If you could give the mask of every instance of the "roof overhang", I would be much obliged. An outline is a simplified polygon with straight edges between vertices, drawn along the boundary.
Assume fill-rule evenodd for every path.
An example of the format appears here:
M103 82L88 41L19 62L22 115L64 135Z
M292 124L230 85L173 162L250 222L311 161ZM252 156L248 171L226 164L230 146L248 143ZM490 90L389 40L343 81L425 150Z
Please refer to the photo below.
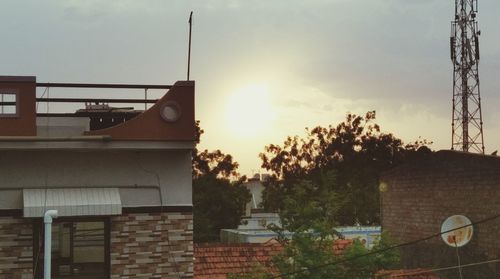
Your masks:
M53 189L23 189L23 217L43 217L46 210L53 209L58 210L58 216L88 216L111 215L120 215L122 212L122 205L118 188L75 188Z

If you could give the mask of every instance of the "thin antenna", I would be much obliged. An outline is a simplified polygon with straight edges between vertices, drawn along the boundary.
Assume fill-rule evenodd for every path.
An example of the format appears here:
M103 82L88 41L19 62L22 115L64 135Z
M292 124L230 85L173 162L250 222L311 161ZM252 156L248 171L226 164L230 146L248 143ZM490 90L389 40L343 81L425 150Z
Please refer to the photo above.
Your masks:
M189 23L189 34L188 51L188 60L187 75L187 79L189 82L190 78L190 66L191 48L191 40L192 22L192 18L193 12L191 11L188 23Z

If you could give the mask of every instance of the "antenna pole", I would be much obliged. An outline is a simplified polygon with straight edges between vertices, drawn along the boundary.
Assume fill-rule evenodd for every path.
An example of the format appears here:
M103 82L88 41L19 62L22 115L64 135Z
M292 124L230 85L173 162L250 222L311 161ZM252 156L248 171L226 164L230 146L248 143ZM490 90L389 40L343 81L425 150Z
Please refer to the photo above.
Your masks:
M476 152L484 154L483 122L482 119L479 76L478 67L480 58L479 51L479 37L480 33L476 19L478 5L476 0L455 0L455 17L452 23L450 42L451 57L454 75L453 84L452 119L452 150L460 150L466 152Z
M188 51L188 57L187 74L187 79L189 82L190 78L190 67L191 49L191 43L192 25L192 18L193 12L191 11L188 23L189 23L189 34Z
M455 245L457 259L459 275L460 279L463 279L462 270L461 261L459 253L459 248L456 242L456 240L455 236L453 236L453 240Z

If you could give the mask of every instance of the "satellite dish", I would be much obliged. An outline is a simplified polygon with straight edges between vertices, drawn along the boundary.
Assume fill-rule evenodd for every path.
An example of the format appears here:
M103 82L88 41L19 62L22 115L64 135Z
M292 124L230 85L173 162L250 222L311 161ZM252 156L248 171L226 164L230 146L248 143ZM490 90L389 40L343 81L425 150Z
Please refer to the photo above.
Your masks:
M444 242L448 245L454 247L461 247L465 245L472 239L473 231L473 227L471 221L466 217L462 215L454 215L449 217L442 223L441 228L441 236ZM453 230L457 228L461 228L462 229Z

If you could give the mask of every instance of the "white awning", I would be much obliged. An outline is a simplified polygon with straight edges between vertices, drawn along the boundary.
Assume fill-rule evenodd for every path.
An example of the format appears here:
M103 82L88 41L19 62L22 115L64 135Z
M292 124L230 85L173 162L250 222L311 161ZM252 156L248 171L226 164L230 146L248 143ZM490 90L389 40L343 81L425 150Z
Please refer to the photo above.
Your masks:
M108 215L118 215L122 213L122 208L119 190L116 188L66 188L62 189L23 189L24 217L42 217L47 209L54 209L58 210L58 216L85 216Z

